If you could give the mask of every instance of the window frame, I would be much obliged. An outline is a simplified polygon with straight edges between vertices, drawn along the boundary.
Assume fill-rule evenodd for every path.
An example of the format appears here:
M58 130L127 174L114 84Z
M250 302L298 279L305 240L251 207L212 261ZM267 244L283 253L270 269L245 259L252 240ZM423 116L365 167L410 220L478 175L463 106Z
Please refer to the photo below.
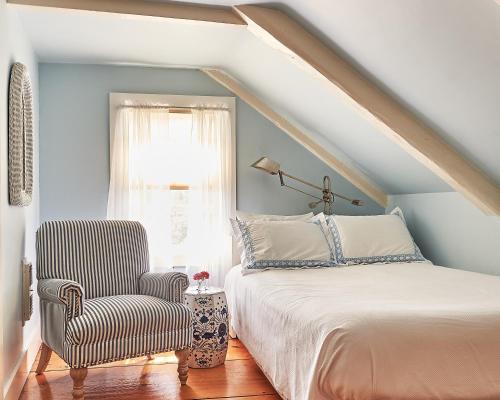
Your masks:
M129 105L136 105L153 104L162 106L183 107L204 107L208 108L213 107L222 107L227 108L230 114L231 124L231 161L232 165L231 172L231 217L236 216L236 200L237 196L236 192L237 188L236 181L236 97L204 96L197 96L158 94L111 92L109 95L109 155L108 166L111 166L111 161L113 145L114 132L116 121L117 112L120 106Z

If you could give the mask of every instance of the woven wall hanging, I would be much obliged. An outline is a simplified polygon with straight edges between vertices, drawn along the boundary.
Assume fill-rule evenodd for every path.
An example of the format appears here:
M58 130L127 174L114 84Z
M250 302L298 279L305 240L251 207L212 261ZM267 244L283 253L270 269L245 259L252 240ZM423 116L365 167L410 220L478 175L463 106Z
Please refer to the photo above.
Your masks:
M8 162L9 204L17 206L26 206L30 204L32 199L33 183L33 107L32 88L30 78L26 66L20 63L14 63L11 70L9 92L9 127Z

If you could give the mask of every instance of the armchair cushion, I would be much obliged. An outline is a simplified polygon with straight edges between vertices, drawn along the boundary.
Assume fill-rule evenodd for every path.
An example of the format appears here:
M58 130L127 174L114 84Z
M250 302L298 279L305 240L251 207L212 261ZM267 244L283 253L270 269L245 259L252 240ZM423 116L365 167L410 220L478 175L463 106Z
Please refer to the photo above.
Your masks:
M85 313L78 317L73 319L68 323L66 333L66 341L71 345L83 345L101 342L108 342L120 339L132 339L147 342L148 338L160 334L176 331L189 330L191 325L191 313L188 307L180 303L170 302L160 298L144 295L122 295L116 296L87 299Z
M178 272L158 273L147 272L142 274L139 280L139 289L141 294L152 296L159 297L172 302L182 302L182 295L189 285L189 281L187 275Z
M66 318L68 321L83 314L84 308L84 291L81 285L74 281L63 279L43 279L38 281L38 293L41 300L50 301L50 302L62 304L66 306Z

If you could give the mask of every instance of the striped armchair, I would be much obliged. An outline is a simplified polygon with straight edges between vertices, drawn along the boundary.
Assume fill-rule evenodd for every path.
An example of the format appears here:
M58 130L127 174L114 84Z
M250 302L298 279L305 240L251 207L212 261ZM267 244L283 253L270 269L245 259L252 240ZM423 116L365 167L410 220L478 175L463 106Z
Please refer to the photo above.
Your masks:
M182 295L188 285L187 275L179 273L150 273L146 232L139 222L117 221L61 221L43 223L37 233L37 273L42 325L42 352L36 373L43 373L53 350L70 366L70 374L73 380L73 399L83 399L83 383L89 366L118 360L174 350L179 360L178 374L182 385L186 383L188 373L187 360L187 350L191 343L192 333L191 312L182 302Z

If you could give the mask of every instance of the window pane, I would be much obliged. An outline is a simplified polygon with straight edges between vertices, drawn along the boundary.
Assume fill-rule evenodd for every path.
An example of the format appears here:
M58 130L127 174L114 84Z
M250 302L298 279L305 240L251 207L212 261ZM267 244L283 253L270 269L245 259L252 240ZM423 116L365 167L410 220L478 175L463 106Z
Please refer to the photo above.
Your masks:
M188 224L188 212L189 190L173 190L171 194L172 203L171 212L171 220L172 244L177 246L184 242L186 238L187 234Z

